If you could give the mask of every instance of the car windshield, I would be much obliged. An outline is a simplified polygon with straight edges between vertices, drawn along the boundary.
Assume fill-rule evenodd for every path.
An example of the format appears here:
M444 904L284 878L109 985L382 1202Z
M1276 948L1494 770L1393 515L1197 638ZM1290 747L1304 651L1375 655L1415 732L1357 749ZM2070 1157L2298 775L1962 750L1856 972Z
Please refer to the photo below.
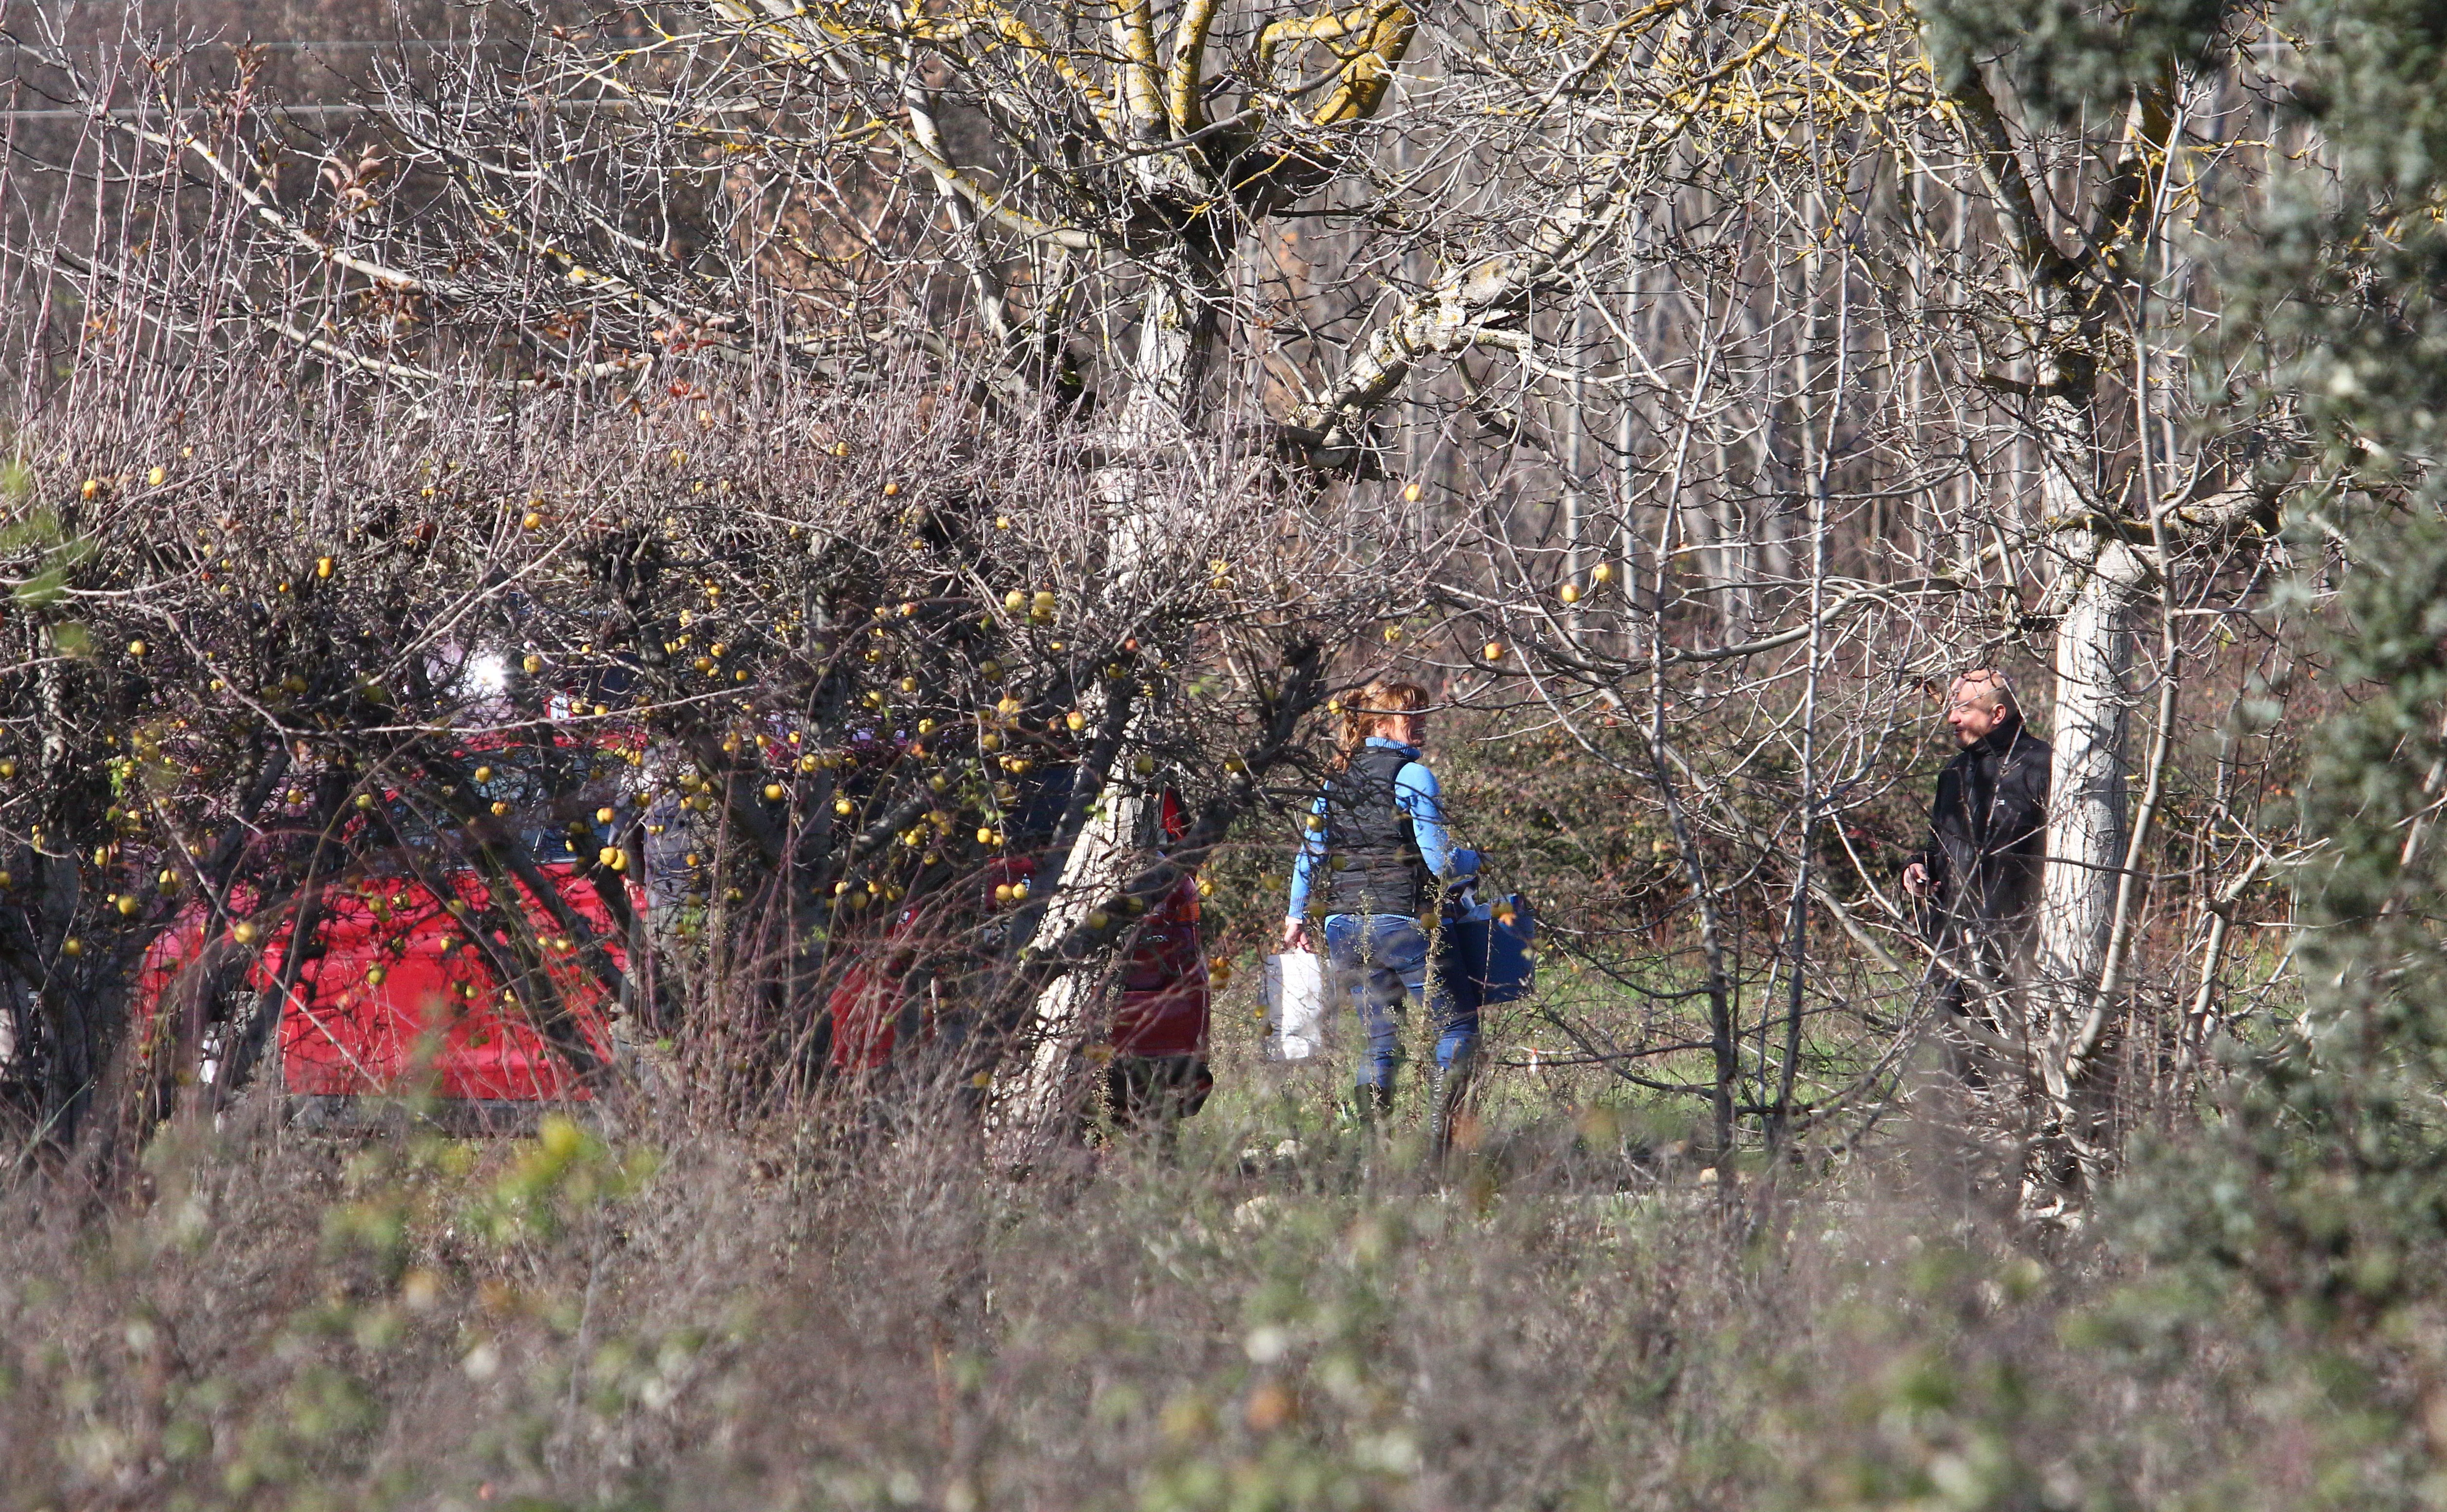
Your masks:
M611 826L595 822L596 811L617 799L607 784L623 767L606 753L580 747L504 747L464 752L476 800L519 824L518 834L536 860L549 864L572 862L590 855L612 840ZM429 803L399 795L387 805L392 829L409 849L430 856L444 849L436 825L447 818ZM584 831L573 834L569 823L583 815Z

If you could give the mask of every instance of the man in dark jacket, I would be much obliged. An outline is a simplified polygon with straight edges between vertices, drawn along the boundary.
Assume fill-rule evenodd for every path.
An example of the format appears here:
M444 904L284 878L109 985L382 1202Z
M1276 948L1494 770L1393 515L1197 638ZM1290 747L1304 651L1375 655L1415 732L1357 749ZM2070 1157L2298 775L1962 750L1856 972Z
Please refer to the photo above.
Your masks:
M1960 1014L1974 992L1982 996L2022 979L2040 893L2053 748L2025 729L2011 687L2000 672L1983 667L1966 672L1952 684L1946 719L1963 749L1941 770L1926 846L1903 871L1904 891L1928 903L1927 936L1940 952L1942 988L1948 1010Z

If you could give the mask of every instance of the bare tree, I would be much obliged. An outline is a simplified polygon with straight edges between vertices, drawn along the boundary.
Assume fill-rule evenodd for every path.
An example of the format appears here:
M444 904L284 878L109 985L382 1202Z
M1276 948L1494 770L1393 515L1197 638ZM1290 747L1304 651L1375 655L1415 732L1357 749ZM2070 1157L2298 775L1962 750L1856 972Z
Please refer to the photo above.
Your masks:
M2217 756L2215 815L2180 815L2179 672L2225 679L2273 644L2256 620L2283 417L2178 354L2215 322L2210 269L2191 238L2245 202L2260 160L2229 123L2261 106L2256 75L2217 28L2128 73L2113 125L2054 108L1999 38L1944 11L1934 54L1908 17L1824 7L1676 4L1425 14L1390 0L1289 18L1229 6L966 5L946 10L730 1L543 18L480 12L456 47L390 57L341 118L281 112L248 67L200 91L167 38L92 61L35 13L27 79L85 116L59 155L72 210L9 225L28 346L75 376L58 395L29 378L20 408L75 414L102 350L185 362L283 345L303 374L410 438L459 413L671 428L628 455L738 458L698 481L748 488L757 456L860 525L768 501L757 516L866 554L861 573L924 576L920 619L1042 636L989 734L1059 712L1080 778L1052 849L1058 873L1007 929L1010 993L1034 993L1000 1086L1015 1156L1060 1117L1116 903L1167 873L1144 845L1136 754L1167 748L1184 685L1230 686L1243 702L1180 747L1222 775L1215 821L1291 795L1262 779L1300 766L1300 718L1356 645L1444 661L1449 694L1562 739L1622 788L1675 901L1593 907L1563 938L1641 1011L1637 1034L1551 998L1551 1027L1609 1073L1703 1099L1727 1159L1748 1120L1778 1146L1836 1116L1880 1117L1924 1025L1930 952L1884 876L1906 818L1923 682L1995 657L2053 666L2058 765L2041 973L1980 1031L2010 1076L1994 1122L2035 1149L2033 1205L2112 1157L2124 1029L2154 1036L2176 962L2274 854L2249 817L2244 757ZM2159 697L2138 815L2123 816L2133 625L2154 604ZM726 590L777 647L802 647L823 574ZM2142 848L2179 819L2196 848L2175 939ZM898 689L739 667L784 704ZM805 938L812 906L777 881L771 940ZM1169 677L1084 675L1129 639ZM896 477L915 523L863 491L912 458L946 480ZM969 662L904 669L921 687L978 688ZM768 549L726 526L700 543L709 561ZM2209 943L2182 1000L2210 1003L2223 944ZM96 398L94 413L169 415L167 401ZM889 533L910 524L942 555L901 559Z

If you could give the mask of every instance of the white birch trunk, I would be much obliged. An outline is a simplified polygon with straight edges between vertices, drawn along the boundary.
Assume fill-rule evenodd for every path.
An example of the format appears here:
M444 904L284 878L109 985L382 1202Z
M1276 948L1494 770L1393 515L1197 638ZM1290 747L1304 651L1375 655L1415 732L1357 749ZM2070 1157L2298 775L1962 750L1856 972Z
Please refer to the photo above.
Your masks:
M2065 568L2081 575L2056 634L2051 801L2038 947L2039 992L2048 1011L2048 1044L2059 1047L2066 1023L2076 1021L2105 963L2115 889L2126 847L2126 760L2132 695L2125 680L2133 656L2131 615L2144 574L2137 554L2118 540L2093 551L2090 561Z
M1150 282L1142 319L1136 381L1122 408L1111 441L1116 459L1097 480L1108 512L1108 583L1122 595L1172 534L1167 492L1151 475L1158 454L1187 437L1186 410L1196 383L1210 321L1205 312L1160 278ZM1021 1037L1027 1059L998 1077L987 1111L989 1147L999 1164L1023 1169L1063 1128L1073 1113L1072 1062L1088 1036L1096 983L1075 971L1056 977L1035 1001ZM1133 869L1147 797L1127 781L1106 781L1076 841L1055 873L1038 879L1051 892L1028 946L1041 950L1066 937L1100 903L1116 896ZM1126 772L1126 756L1114 765Z
M2094 443L2088 382L2063 385L2060 373L2051 372L2039 402L2039 435L2044 498L2063 565L2050 595L2061 613L2055 642L2050 807L2032 981L2026 985L2026 1038L2056 1133L2074 1157L2086 1182L2097 1175L2097 1143L2070 1062L2070 1049L2106 967L2117 881L2126 858L2128 749L2132 695L2126 680L2133 657L2132 612L2149 576L2148 563L2128 542L2101 528L2084 486ZM2057 1194L2044 1154L2025 1177L2025 1206L2077 1206L2079 1194Z

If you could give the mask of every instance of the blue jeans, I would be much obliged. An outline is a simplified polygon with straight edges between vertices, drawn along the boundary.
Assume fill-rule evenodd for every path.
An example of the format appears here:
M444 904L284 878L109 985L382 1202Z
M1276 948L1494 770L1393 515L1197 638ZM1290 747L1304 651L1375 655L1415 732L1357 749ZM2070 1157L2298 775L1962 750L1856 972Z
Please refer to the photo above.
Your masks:
M1432 982L1430 940L1413 917L1392 915L1333 915L1325 919L1325 956L1333 979L1350 994L1367 1043L1356 1071L1356 1085L1391 1089L1399 1057L1399 1017L1413 995L1425 1001L1437 1032L1435 1062L1443 1069L1470 1055L1480 1035L1477 1010L1461 1008L1440 982Z

